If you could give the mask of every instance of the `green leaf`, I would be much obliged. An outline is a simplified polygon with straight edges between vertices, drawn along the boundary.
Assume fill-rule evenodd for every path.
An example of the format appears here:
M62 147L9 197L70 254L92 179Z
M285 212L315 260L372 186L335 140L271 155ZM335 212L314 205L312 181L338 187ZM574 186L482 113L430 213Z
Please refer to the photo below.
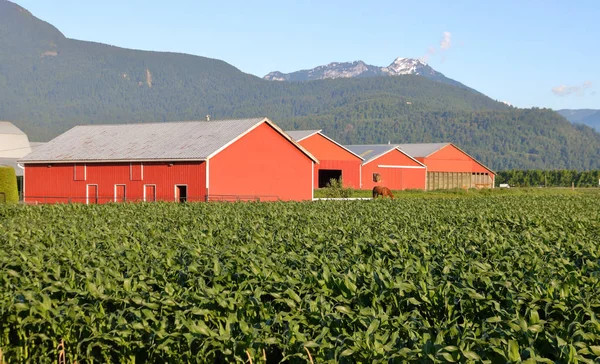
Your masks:
M467 351L462 351L463 354L467 359L472 360L481 360L481 357L476 353L475 352L466 350Z
M520 361L521 359L518 342L514 340L509 340L508 343L508 359L511 361Z
M349 356L353 354L355 352L351 349L346 349L340 353L340 356L343 357Z
M379 326L380 322L378 319L374 319L370 324L366 332L366 335L371 335Z
M491 323L495 323L502 322L502 318L498 316L494 316L494 317L487 318L486 321L486 322Z
M443 352L440 354L446 361L451 362L456 362L456 361L450 353L446 352Z
M336 306L335 309L342 313L344 313L348 315L353 315L354 313L349 307L345 306Z

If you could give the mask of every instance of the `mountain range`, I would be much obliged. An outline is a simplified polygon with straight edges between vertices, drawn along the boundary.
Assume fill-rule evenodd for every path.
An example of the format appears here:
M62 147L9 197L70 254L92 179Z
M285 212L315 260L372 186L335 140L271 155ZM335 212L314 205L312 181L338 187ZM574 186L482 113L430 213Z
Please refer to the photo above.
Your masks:
M334 62L308 70L303 70L290 73L284 73L277 71L271 72L262 78L273 81L280 81L299 82L328 79L345 78L375 77L388 76L413 75L423 76L428 79L475 91L459 82L448 78L425 63L418 59L398 57L388 67L382 67L369 65L362 61L346 62Z
M494 169L600 169L600 134L583 125L574 125L550 109L518 109L494 100L412 60L398 59L388 67L388 74L357 77L307 80L303 82L275 82L245 73L221 60L176 53L141 51L67 38L54 26L37 18L24 8L5 0L0 0L0 120L10 121L27 133L31 141L46 141L76 125L87 124L162 122L181 120L204 120L209 113L212 120L231 118L266 116L285 129L322 129L325 134L343 144L433 142L452 142ZM399 74L413 62L415 74L389 75L395 63Z
M600 132L600 110L588 109L560 109L562 110L557 110L557 112L571 122L581 124L587 125L591 127Z

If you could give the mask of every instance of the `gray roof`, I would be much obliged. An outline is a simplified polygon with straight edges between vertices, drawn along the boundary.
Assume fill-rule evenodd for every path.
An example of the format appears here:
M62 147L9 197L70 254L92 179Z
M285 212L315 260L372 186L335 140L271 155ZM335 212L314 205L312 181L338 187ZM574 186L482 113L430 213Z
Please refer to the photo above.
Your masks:
M17 159L15 158L0 158L0 166L7 166L11 167L15 170L15 174L18 176L23 176L23 170L19 167L17 165Z
M20 160L24 162L41 162L52 161L56 162L85 161L175 160L204 160L257 124L269 120L265 118L216 121L196 121L153 123L77 126L43 145L36 147L34 151Z
M390 151L391 150L396 148L396 145L386 144L382 144L378 145L345 145L344 147L363 158L364 158L364 164L365 164L376 158L381 155Z
M421 157L426 157L431 154L441 149L446 146L452 143L411 143L409 144L396 144L399 148L414 158Z
M13 124L11 122L1 121L0 122L0 134L13 134L22 135L25 133L22 131Z
M298 141L299 141L312 135L321 132L321 130L295 130L291 131L285 131L293 140Z

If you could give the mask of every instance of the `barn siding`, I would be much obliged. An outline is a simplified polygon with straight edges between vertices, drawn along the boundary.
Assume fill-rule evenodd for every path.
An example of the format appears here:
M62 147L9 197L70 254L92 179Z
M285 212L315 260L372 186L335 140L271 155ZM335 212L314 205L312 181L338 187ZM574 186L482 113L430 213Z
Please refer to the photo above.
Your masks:
M347 150L337 145L320 134L315 134L300 141L299 144L306 149L320 161L315 166L314 187L318 187L319 170L325 170L329 169L342 171L342 176L343 186L358 189L360 188L360 171L362 159L351 153Z
M188 186L188 200L192 201L197 200L203 201L206 195L205 180L205 162L143 163L143 173L135 176L137 180L132 180L132 171L130 163L86 163L86 180L75 180L74 176L75 164L50 164L25 164L25 192L24 201L28 203L66 203L71 202L86 203L86 197L87 185L98 185L98 203L105 203L114 201L115 195L115 185L125 185L126 201L142 201L144 194L144 185L156 185L156 199L164 201L174 201L174 190L176 184L184 184Z
M209 199L259 198L263 200L312 200L313 188L313 161L299 149L275 130L269 124L263 123L214 156L209 161Z
M493 182L494 174L475 160L454 146L449 145L426 157L417 157L416 159L426 165L428 170L428 190L462 188L493 188Z
M393 190L416 189L426 189L426 169L413 160L397 150L392 151L381 156L367 163L362 166L362 189L371 189L377 185L385 186ZM419 167L422 168L383 168L378 166L381 165ZM381 182L373 182L373 173L379 173L381 177Z

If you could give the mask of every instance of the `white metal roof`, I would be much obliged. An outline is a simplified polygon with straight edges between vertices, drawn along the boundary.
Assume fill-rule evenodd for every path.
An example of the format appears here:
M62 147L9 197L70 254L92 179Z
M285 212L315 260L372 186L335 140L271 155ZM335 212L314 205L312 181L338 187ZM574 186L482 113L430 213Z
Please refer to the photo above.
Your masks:
M0 134L9 134L24 135L25 133L18 128L13 124L11 122L1 121L0 122Z
M41 146L36 147L34 151L21 159L23 163L42 162L64 162L137 161L168 160L206 160L246 133L263 122L267 122L285 137L289 138L282 130L266 118L213 121L194 121L153 123L77 126ZM310 158L318 162L313 156L293 140L288 139Z

